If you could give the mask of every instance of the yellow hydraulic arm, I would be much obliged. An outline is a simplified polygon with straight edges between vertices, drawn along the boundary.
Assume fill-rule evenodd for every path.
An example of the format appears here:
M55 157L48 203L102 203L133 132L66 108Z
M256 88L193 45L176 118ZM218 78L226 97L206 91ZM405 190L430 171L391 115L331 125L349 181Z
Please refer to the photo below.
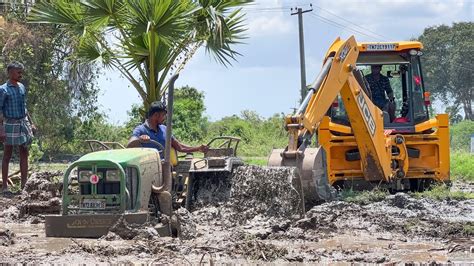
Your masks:
M401 164L401 169L392 169L391 165L393 159L401 159L406 162L405 158L392 158L392 146L397 142L403 143L403 139L397 139L393 136L384 135L383 114L381 110L373 104L356 78L356 63L359 52L354 36L345 41L338 39L332 44L326 55L323 68L319 76L311 87L311 91L304 100L296 113L287 117L285 121L289 136L289 144L283 155L288 158L293 158L303 155L306 144L304 140L315 133L321 121L336 98L340 94L345 107L358 148L360 156L361 166L365 179L369 181L382 180L390 180L398 172L405 173L408 166ZM402 144L401 156L406 155L406 147Z

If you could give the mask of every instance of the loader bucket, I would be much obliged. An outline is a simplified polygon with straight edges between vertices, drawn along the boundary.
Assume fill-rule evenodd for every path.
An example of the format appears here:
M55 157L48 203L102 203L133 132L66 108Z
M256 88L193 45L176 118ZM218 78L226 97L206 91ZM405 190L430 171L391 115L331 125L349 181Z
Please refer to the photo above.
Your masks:
M326 165L325 160L325 153L323 148L306 148L303 154L295 157L296 158L285 158L283 155L284 149L274 149L271 154L268 161L268 166L275 166L279 167L284 166L297 168L297 177L300 180L293 180L297 187L301 187L300 190L304 196L304 200L306 209L311 207L322 201L327 201L333 199L335 196L335 191L328 182Z
M149 217L148 212L140 212L136 213L131 213L122 215L120 214L94 214L72 215L45 215L45 229L47 237L64 237L87 238L98 238L108 233L110 228L122 217L124 217L125 221L130 224L143 224L147 222ZM171 231L167 225L162 228L156 228L160 236L171 236Z

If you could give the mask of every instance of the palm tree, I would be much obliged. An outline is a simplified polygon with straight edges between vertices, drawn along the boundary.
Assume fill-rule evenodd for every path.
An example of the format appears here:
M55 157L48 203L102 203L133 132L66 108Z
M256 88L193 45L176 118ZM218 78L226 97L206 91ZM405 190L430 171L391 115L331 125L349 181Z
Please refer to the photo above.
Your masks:
M240 54L232 47L245 39L244 15L241 10L243 6L250 4L254 0L64 0L38 1L32 9L28 17L30 22L56 24L70 34L78 36L75 58L70 61L84 63L101 62L104 67L117 69L129 81L138 92L143 100L145 111L150 103L161 98L167 88L166 77L174 73L179 73L188 61L200 47L205 46L207 52L223 65L228 66Z

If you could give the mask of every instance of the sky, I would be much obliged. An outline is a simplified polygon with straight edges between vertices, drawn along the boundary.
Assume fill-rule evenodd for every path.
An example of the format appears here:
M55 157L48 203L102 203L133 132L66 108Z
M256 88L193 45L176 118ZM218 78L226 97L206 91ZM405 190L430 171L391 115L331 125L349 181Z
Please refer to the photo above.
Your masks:
M305 47L306 75L307 84L311 83L317 75L322 65L322 59L329 46L337 37L347 38L354 34L357 41L387 41L408 40L422 34L424 28L443 24L450 25L454 22L473 21L474 11L474 0L334 0L300 1L256 0L254 4L245 8L248 29L246 42L234 48L243 55L229 67L222 66L201 48L185 67L176 83L177 87L189 85L205 93L206 116L213 122L227 116L238 115L244 110L253 110L263 117L269 117L276 113L291 113L293 107L297 107L300 95L300 71L298 29L298 16L292 16L291 8L299 7L314 10L303 15ZM139 95L117 71L104 71L97 82L101 90L98 100L101 109L108 117L109 123L120 124L128 120L127 112L133 104L142 102Z

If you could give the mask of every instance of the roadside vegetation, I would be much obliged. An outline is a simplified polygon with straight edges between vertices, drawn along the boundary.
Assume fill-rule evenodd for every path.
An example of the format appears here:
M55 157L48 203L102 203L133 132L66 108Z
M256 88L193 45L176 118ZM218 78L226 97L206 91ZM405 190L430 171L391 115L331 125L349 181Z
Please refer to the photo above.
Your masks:
M451 189L447 185L443 184L437 184L439 185L435 185L430 189L423 192L417 192L413 194L416 198L427 198L435 200L461 200L474 199L474 193L467 192L463 191L456 191Z
M460 180L465 181L474 182L474 155L466 152L455 151L451 153L451 175L454 180Z
M451 175L453 179L474 182L474 154L470 153L471 137L474 133L474 121L465 120L451 126L451 150L452 148L451 157Z
M361 205L365 205L374 202L376 202L384 200L389 193L388 191L384 189L379 189L378 188L368 191L356 191L351 189L347 189L340 191L339 196L341 200Z

